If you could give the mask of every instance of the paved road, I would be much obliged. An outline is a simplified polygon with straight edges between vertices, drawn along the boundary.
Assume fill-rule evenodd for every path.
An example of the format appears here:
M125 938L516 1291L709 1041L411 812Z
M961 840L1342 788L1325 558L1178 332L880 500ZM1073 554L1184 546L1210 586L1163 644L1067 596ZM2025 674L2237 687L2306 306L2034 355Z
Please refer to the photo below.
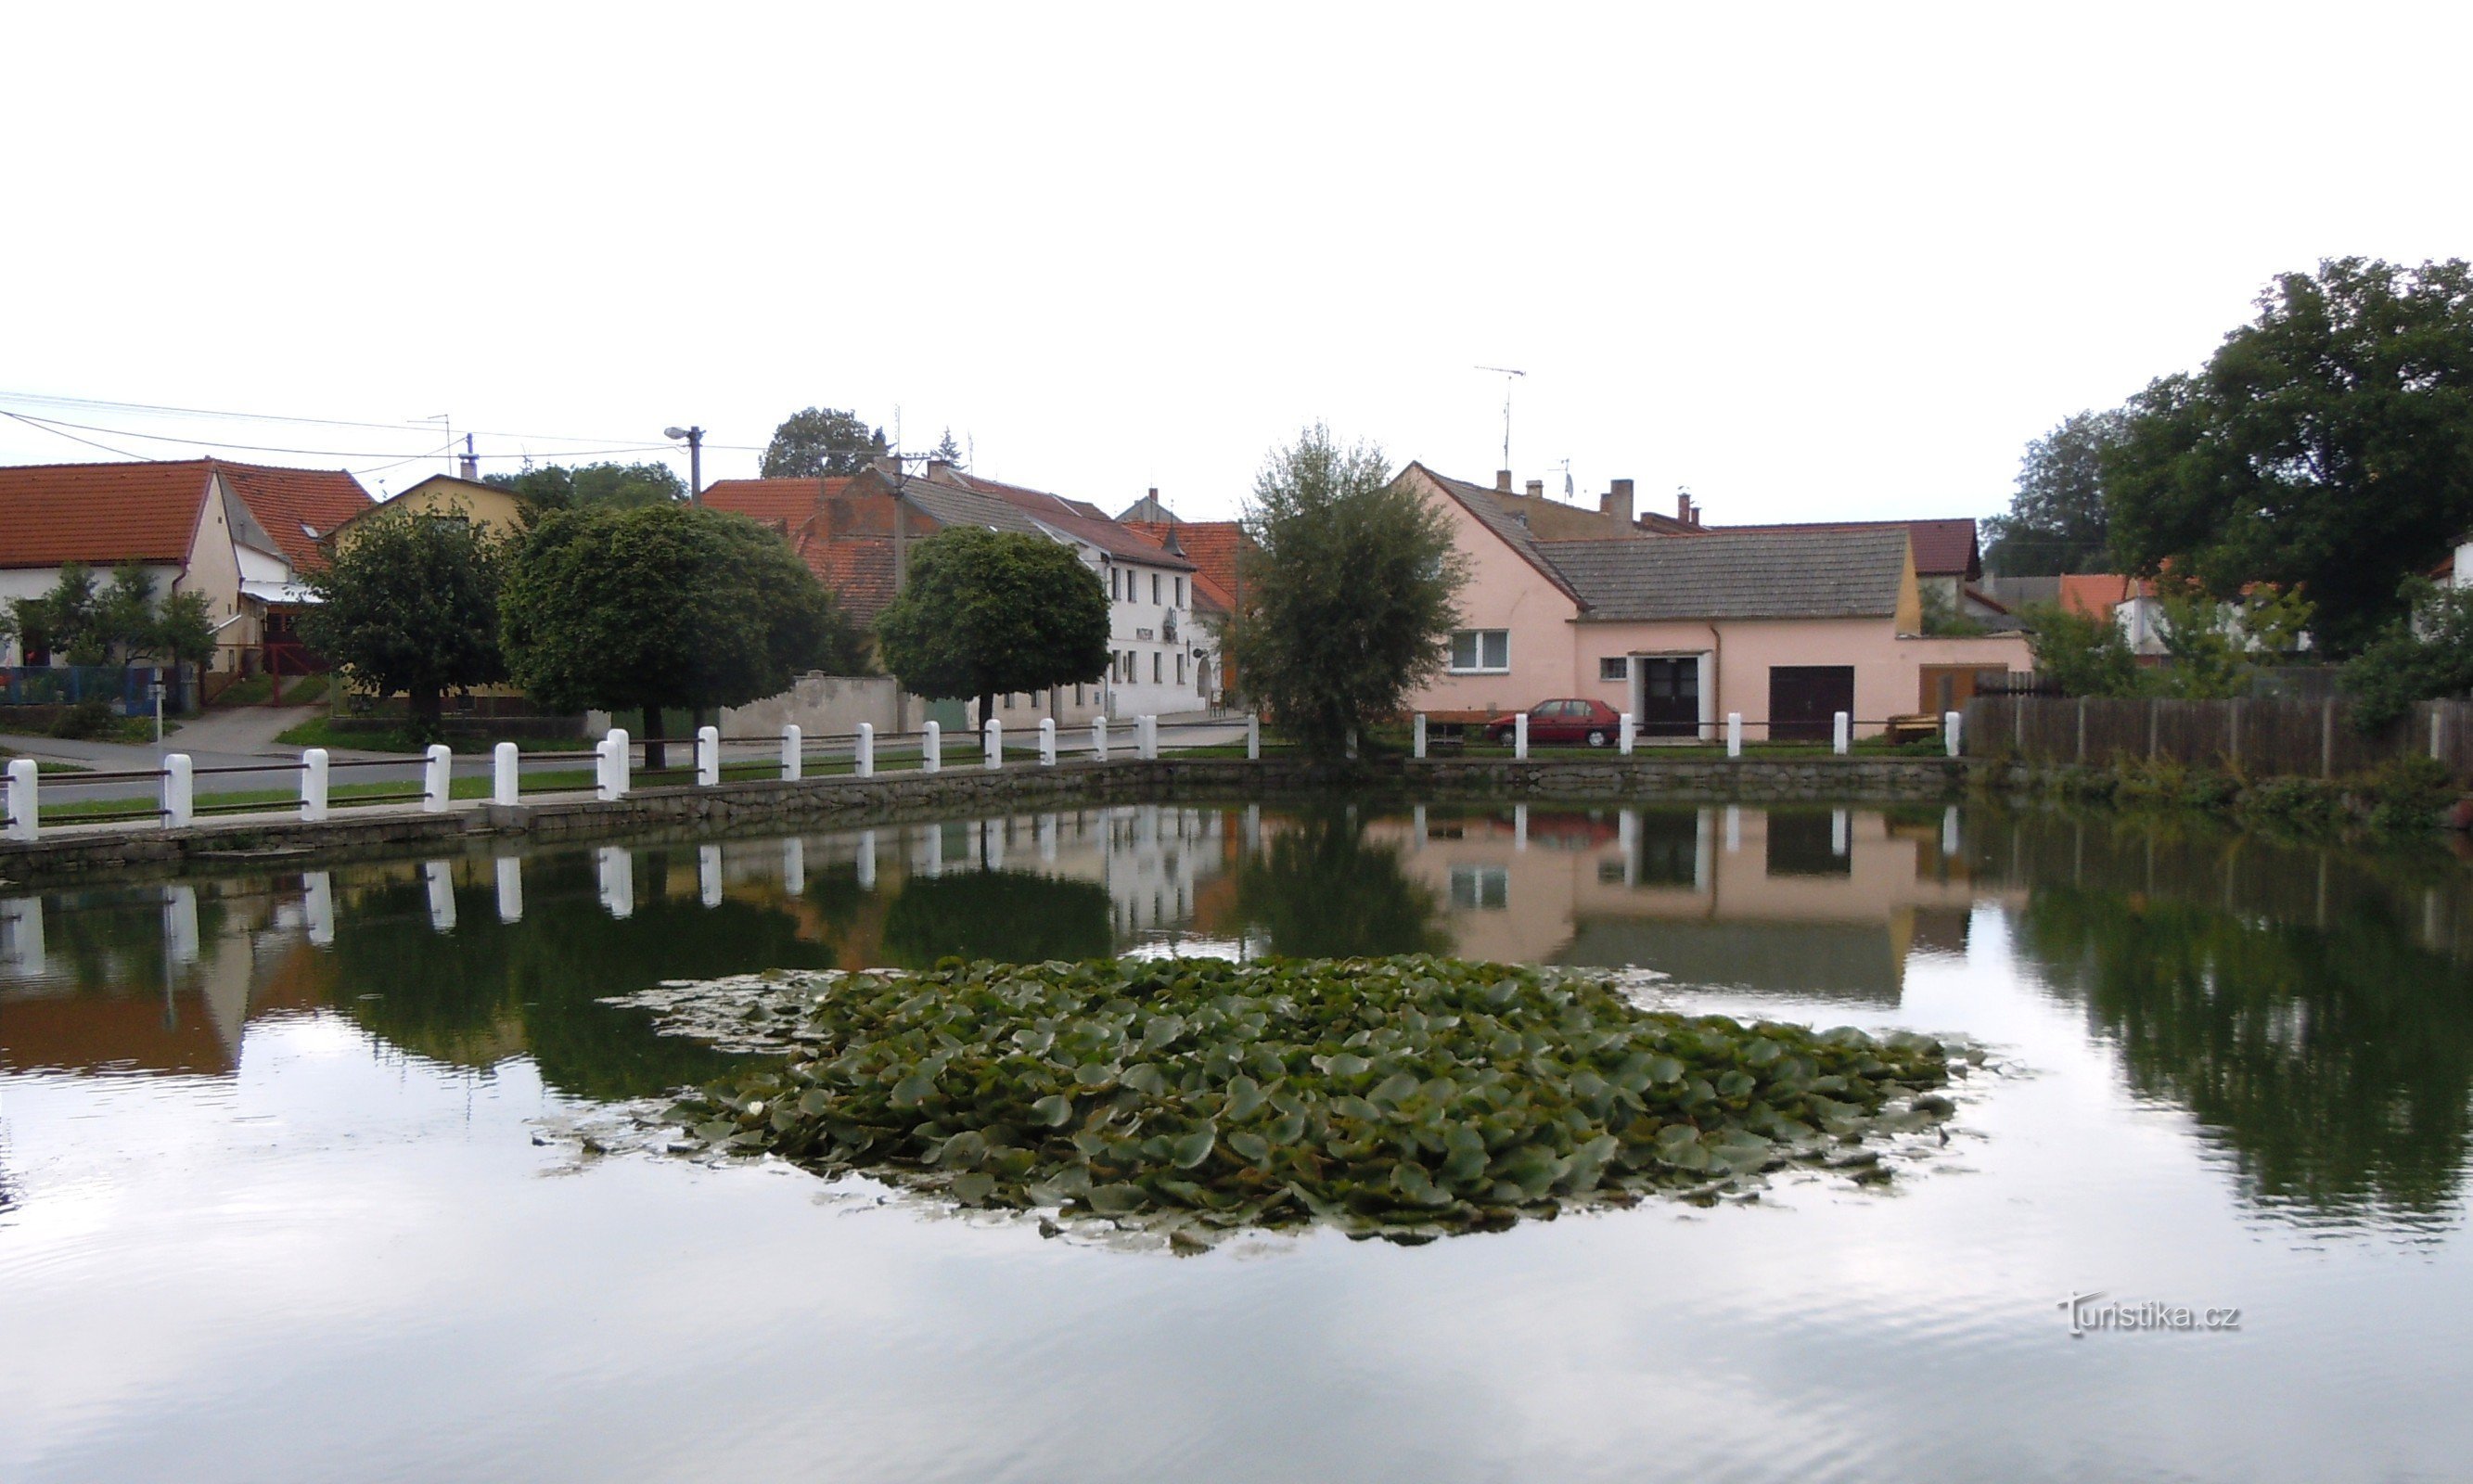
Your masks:
M104 773L144 773L145 778L84 781L76 774L44 774L41 790L49 802L158 798L163 755L185 752L198 771L196 794L298 789L300 749L255 739L233 728L214 728L214 714L167 736L162 744L121 744L0 733L0 746L29 757L66 762ZM422 776L422 760L408 754L340 749L329 752L338 766L331 775L334 783L384 782L417 784ZM1246 726L1240 721L1162 726L1163 750L1242 743ZM978 734L957 730L944 735L942 755L948 769L978 765L984 754ZM518 764L524 776L588 769L588 759L527 755ZM779 743L726 744L725 762L779 762ZM916 735L880 738L877 756L888 766L918 755ZM1060 755L1088 754L1092 745L1087 723L1059 728ZM489 754L458 754L451 768L457 778L488 778L493 766ZM1036 722L1004 730L1008 759L1037 743ZM1134 725L1128 722L1110 726L1110 756L1127 757L1134 752ZM669 739L667 750L672 768L691 765L692 742ZM838 743L829 757L819 743L807 749L810 768L849 754L848 743ZM643 768L641 745L636 748L636 768Z

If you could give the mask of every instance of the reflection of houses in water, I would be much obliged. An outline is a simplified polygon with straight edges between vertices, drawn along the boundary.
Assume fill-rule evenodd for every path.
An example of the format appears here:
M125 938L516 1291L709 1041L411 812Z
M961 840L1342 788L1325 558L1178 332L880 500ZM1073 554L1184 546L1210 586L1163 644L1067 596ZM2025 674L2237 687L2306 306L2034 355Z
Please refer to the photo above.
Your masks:
M1576 809L1520 805L1487 810L1426 808L1374 822L1368 834L1400 842L1405 868L1451 903L1458 951L1476 959L1654 969L1682 981L1751 991L1897 1002L1909 955L1916 950L1962 953L1974 887L1955 848L1955 817L1847 809L1676 808Z

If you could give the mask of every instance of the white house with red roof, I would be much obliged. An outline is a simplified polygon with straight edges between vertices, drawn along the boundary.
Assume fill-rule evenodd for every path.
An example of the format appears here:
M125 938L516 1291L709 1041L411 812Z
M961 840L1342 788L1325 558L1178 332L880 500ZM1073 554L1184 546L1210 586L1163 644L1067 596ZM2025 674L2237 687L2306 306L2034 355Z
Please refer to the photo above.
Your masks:
M105 580L116 566L136 562L155 577L158 595L193 591L204 594L218 637L217 669L237 668L244 655L288 635L290 618L309 597L300 579L324 562L319 544L329 532L373 502L348 471L286 468L201 460L0 467L0 603L49 594L69 563L83 563ZM56 660L39 634L13 637L0 654L0 662L44 664Z

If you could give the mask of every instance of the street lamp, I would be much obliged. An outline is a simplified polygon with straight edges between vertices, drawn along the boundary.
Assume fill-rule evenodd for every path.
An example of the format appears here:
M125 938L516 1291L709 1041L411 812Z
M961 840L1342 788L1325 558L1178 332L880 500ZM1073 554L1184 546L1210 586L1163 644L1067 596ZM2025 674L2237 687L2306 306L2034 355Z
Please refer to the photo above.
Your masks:
M672 426L665 429L663 436L671 440L684 440L688 443L691 464L690 503L700 503L701 483L700 461L701 441L706 430L695 426L684 428Z

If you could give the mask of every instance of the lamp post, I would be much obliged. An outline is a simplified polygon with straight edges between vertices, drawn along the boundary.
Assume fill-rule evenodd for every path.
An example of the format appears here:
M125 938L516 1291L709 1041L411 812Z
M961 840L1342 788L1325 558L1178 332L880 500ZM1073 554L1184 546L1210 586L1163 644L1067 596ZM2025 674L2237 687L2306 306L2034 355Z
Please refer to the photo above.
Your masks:
M701 484L700 460L701 442L706 430L695 426L684 428L673 426L664 429L664 438L685 441L689 446L691 470L690 487L690 503L700 503Z

